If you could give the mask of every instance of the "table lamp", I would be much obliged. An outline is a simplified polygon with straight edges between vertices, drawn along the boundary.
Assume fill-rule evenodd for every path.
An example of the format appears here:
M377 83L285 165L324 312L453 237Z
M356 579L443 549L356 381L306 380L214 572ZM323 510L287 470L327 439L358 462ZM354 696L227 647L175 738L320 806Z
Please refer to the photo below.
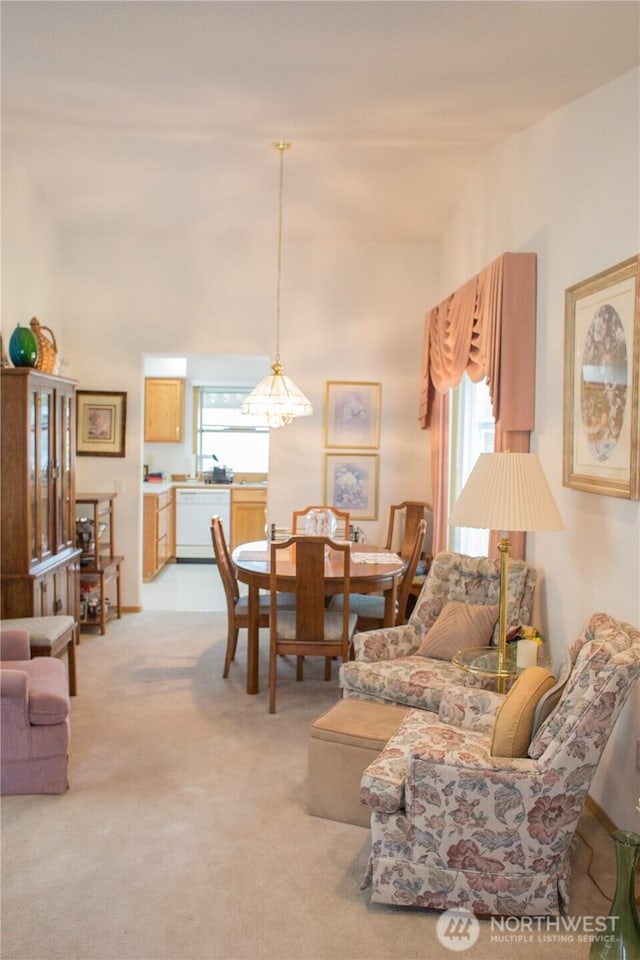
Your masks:
M563 529L563 522L537 456L531 453L505 452L481 453L447 520L450 525L501 531L501 538L498 544L500 565L498 656L498 675L504 675L507 649L507 615L508 569L510 546L509 531L535 531Z

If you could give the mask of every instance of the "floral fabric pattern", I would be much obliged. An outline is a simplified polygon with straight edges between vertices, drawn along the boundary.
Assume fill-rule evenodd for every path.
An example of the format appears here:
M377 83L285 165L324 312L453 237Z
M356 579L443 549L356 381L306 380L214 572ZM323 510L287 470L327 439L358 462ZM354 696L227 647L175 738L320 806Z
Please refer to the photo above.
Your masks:
M591 716L590 709L595 701L599 701L603 721L608 710L613 709L618 692L617 688L623 681L623 671L619 671L619 667L632 664L634 660L633 648L637 642L638 632L634 627L614 620L606 614L598 613L591 617L570 649L569 656L574 665L568 680L560 703L541 726L528 750L530 757L539 758L554 745L572 736L576 727L582 728L584 716Z
M365 632L355 633L353 640L354 657L358 661L371 661L375 662L409 656L417 651L421 643L424 631L421 623L409 623L395 627L379 628Z
M603 749L631 689L640 676L640 631L605 614L591 616L572 652L575 664L558 706L543 725L526 758L503 758L490 756L491 733L487 729L462 727L444 721L480 717L494 695L471 689L446 693L439 718L426 711L412 710L376 761L364 771L360 796L372 809L372 848L368 873L364 880L375 902L439 909L467 909L479 914L516 915L554 915L567 910L570 878L570 847L589 786Z
M485 604L494 605L499 602L500 584L500 565L498 559L470 557L445 551L434 558L423 588L408 623L414 626L421 625L424 633L428 632L440 613L446 601L453 600L470 604ZM521 560L513 560L509 563L507 598L507 629L519 623L529 623L536 576L536 572ZM496 624L492 643L497 643L498 629Z
M447 686L443 691L439 706L438 719L446 723L462 728L479 730L492 734L496 714L506 695L490 691L457 685L458 686Z
M436 555L433 561L421 592L407 624L402 626L382 628L356 634L353 640L356 660L380 660L412 655L418 650L423 638L435 621L448 599L473 604L498 604L500 577L498 560L486 558L474 558L447 552ZM507 606L507 629L520 623L527 624L531 618L533 595L537 573L521 560L512 560L509 564ZM492 643L497 643L498 625L496 625Z
M460 554L444 552L435 557L408 623L402 626L382 628L355 634L353 641L355 660L340 666L340 682L344 696L399 704L437 712L443 691L452 683L472 687L494 688L495 682L491 679L463 673L450 662L416 655L422 640L436 620L446 600L455 600L472 604L497 604L499 599L500 573L498 560L468 557ZM523 560L512 560L509 566L507 626L529 622L536 574Z
M482 678L472 674L466 674L450 662L413 655L389 661L373 662L347 661L340 666L340 682L344 696L412 707L437 713L443 691L450 685L466 684L479 687Z

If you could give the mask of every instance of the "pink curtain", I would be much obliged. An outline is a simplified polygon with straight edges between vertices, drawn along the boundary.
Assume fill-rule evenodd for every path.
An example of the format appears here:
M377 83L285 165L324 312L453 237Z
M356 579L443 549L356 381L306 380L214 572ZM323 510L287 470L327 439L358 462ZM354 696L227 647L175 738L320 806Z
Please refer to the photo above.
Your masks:
M419 417L422 428L431 430L433 504L434 508L434 553L445 548L447 529L446 521L448 474L448 391L459 384L465 371L474 382L487 378L496 425L495 450L529 451L530 432L534 426L535 398L535 314L536 254L505 253L426 314ZM513 557L523 557L525 534L514 533L510 537ZM491 537L491 554L496 555L497 532Z

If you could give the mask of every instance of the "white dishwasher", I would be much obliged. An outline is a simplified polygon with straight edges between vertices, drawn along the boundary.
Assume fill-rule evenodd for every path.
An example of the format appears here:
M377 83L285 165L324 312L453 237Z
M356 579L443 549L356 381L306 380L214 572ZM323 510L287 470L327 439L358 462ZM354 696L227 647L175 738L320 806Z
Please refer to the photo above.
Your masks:
M204 561L215 562L211 534L211 518L215 515L220 516L227 541L230 542L230 503L231 495L229 489L217 489L213 486L209 488L188 489L179 487L176 491L176 561Z

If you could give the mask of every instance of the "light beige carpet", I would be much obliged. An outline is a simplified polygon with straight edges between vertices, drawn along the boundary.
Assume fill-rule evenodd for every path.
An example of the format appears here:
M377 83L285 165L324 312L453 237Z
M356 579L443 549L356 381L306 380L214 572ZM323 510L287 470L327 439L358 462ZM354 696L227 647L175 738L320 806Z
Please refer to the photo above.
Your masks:
M112 622L105 637L84 634L79 649L79 695L73 699L70 789L64 796L5 797L2 801L2 960L314 960L439 960L456 955L436 938L437 912L370 905L359 885L368 858L368 829L311 817L304 811L308 723L339 698L337 683L322 681L323 661L308 661L304 683L295 683L293 662L281 662L277 714L267 714L265 641L261 661L262 692L252 697L245 695L245 635L241 632L239 656L228 680L222 680L226 625L224 615L207 613L141 613ZM458 955L477 958L587 958L590 944L544 929L532 937L516 930L500 935L483 922L476 945ZM580 840L576 842L572 910L577 915L606 915L609 905L585 874L589 852ZM612 843L593 817L586 813L581 826L596 850L594 871L609 894L614 884Z

